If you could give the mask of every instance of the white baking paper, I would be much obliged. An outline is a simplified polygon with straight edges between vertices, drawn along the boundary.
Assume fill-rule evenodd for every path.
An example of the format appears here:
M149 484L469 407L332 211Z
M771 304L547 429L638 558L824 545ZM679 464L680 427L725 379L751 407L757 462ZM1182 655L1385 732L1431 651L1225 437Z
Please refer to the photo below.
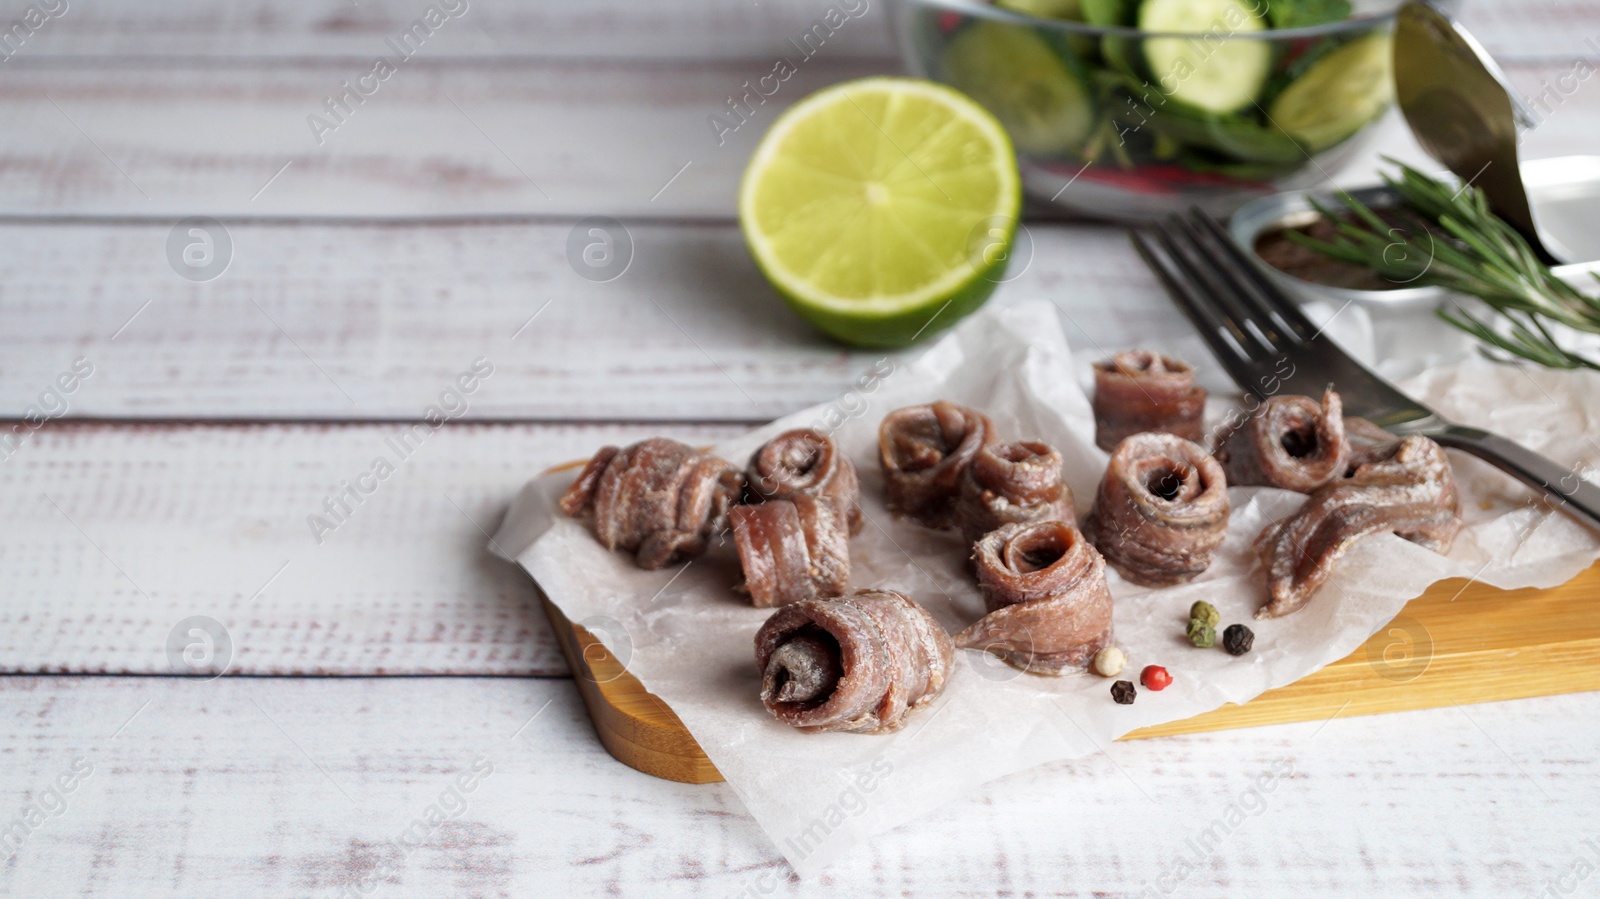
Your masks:
M761 705L752 637L770 612L752 608L731 589L740 577L731 544L685 566L650 572L599 546L584 524L555 515L555 500L575 476L572 470L535 479L516 497L492 548L524 566L569 619L587 625L649 690L669 704L796 871L809 876L861 843L986 782L1044 762L1092 754L1130 730L1189 717L1294 681L1352 652L1436 580L1463 576L1503 587L1552 586L1571 578L1600 556L1600 538L1481 462L1452 453L1468 524L1447 558L1388 534L1360 542L1306 609L1282 619L1256 622L1251 615L1263 599L1263 576L1249 549L1264 524L1294 511L1305 497L1271 488L1232 488L1229 534L1210 569L1188 585L1153 590L1132 585L1107 568L1116 605L1116 640L1129 653L1128 680L1147 664L1163 664L1176 679L1163 693L1143 690L1131 707L1112 703L1107 679L1088 674L1051 678L1023 674L979 652L959 650L954 674L944 694L893 735L803 734L775 721ZM911 364L882 363L841 400L795 414L714 448L739 463L768 438L791 427L814 426L831 431L861 473L866 526L852 542L852 585L896 589L920 602L952 633L981 616L982 606L955 534L933 532L887 514L876 451L878 423L888 410L943 398L986 411L1004 439L1040 439L1060 448L1081 515L1093 498L1108 457L1093 444L1094 421L1084 389L1089 359L1075 365L1051 304L1032 302L983 310ZM1448 416L1502 433L1585 473L1600 462L1600 376L1519 370L1475 359L1426 372L1406 386ZM1183 637L1188 607L1198 598L1216 605L1225 624L1247 621L1256 633L1255 650L1244 658L1194 647ZM1396 621L1396 650L1372 663L1400 679L1418 674L1418 623Z

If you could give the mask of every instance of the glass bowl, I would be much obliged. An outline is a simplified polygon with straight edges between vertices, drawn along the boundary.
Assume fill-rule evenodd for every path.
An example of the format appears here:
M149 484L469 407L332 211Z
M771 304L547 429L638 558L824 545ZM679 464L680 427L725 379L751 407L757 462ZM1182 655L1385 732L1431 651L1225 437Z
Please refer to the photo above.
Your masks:
M1397 2L1357 1L1349 19L1308 27L1257 31L1259 19L1247 21L1242 10L1266 9L1266 0L1209 0L1188 4L1166 0L1112 0L1151 12L1143 17L1185 26L1175 31L1156 31L1039 17L973 0L895 0L892 19L903 58L914 74L953 86L989 108L1012 135L1028 194L1079 214L1129 221L1146 220L1196 205L1221 216L1264 194L1325 184L1330 173L1355 155L1393 102L1391 35ZM1075 8L1106 0L1007 0L1008 7Z

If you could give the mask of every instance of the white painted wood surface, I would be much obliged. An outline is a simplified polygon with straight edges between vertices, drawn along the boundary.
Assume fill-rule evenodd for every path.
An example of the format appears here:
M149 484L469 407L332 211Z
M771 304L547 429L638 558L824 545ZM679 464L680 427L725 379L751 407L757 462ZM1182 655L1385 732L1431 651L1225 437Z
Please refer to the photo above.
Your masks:
M1594 854L1600 826L1592 800L1600 786L1591 729L1573 724L1593 714L1593 696L1570 696L1115 744L1105 753L1018 774L873 842L814 882L798 883L726 785L687 786L654 779L616 764L599 747L569 682L530 680L330 680L6 678L0 689L12 726L0 732L0 826L30 802L57 803L43 792L81 756L94 769L0 868L0 894L15 896L183 895L333 896L377 873L377 896L981 896L1149 894L1195 896L1532 896ZM465 796L465 808L436 828L417 828L413 852L391 845L479 758L494 770ZM1211 830L1237 804L1236 828ZM1262 774L1272 789L1250 794ZM1575 895L1593 895L1592 875Z
M825 0L599 0L584 4L474 0L320 147L305 121L426 5L402 0L58 1L71 4L0 65L0 416L23 416L80 356L96 371L66 398L65 418L40 428L0 463L0 772L0 896L334 895L372 875L385 895L1119 895L1155 889L1204 830L1281 757L1295 770L1172 895L1538 894L1547 883L1593 894L1599 881L1570 876L1580 860L1600 868L1592 695L1121 744L1087 761L1022 773L870 845L813 884L798 884L727 787L670 785L616 765L595 740L526 580L484 553L484 534L526 475L609 442L662 433L702 443L835 394L876 355L845 351L801 328L752 270L731 217L736 180L761 129L783 106L832 81L898 68L879 0L723 147L704 120L828 4ZM1122 347L1174 314L1111 229L1038 222L1034 263L995 302L1045 296L1062 306L1075 348ZM1530 97L1600 50L1600 4L1468 0L1466 17ZM374 456L481 355L496 365L461 419L433 436L319 546L305 520L341 482L370 471ZM297 677L191 680L140 676L170 672L166 634L185 615L216 617L234 640L229 673ZM600 285L575 276L564 243L579 216L623 218L638 247L626 276ZM164 247L175 220L195 213L223 218L236 250L224 276L198 285L175 275ZM1600 90L1585 82L1523 144L1531 157L1592 151ZM407 853L389 844L480 756L495 768L461 814ZM15 848L7 828L82 756L94 771ZM308 675L442 674L532 676L340 679ZM1418 158L1391 127L1381 148ZM1370 154L1340 177L1365 180Z
M530 581L521 571L490 556L486 545L511 494L544 467L587 455L603 443L627 443L658 432L703 445L731 433L723 427L458 425L413 437L409 458L396 449L407 424L134 426L55 423L41 430L0 467L0 518L6 522L0 569L7 596L0 604L0 672L176 673L166 651L168 633L189 616L208 616L226 627L234 650L228 670L238 674L435 674L564 675L567 671ZM344 514L326 501L360 478L377 488ZM395 468L387 478L369 477L381 456Z
M0 394L17 416L78 352L95 362L97 373L72 400L74 414L171 417L266 416L348 419L416 417L475 358L486 355L497 371L473 400L470 418L705 419L763 420L835 394L875 358L828 342L788 311L759 277L732 225L634 225L635 261L623 277L605 284L582 279L567 264L565 246L571 224L380 225L258 224L232 226L235 260L221 279L197 285L175 276L163 249L171 224L97 224L0 225L0 238L21 241L25 249L0 261L0 314L13 324L0 339ZM1089 239L1114 244L1118 238L1095 230Z
M882 354L846 349L811 330L785 307L755 270L734 225L634 225L635 260L623 277L606 284L583 280L566 263L567 224L400 225L250 224L231 227L235 257L229 271L213 283L193 284L175 275L162 249L170 223L0 225L0 241L13 240L20 252L0 258L0 314L12 325L0 334L0 393L16 416L80 353L95 364L97 373L70 399L75 416L415 418L475 357L487 356L496 373L473 398L468 418L675 419L762 421L835 396ZM1095 226L1037 226L1035 262L996 298L997 303L1048 295L1080 311L1114 300L1129 318L1173 313L1119 232ZM1117 347L1138 335L1137 322L1090 314L1074 340Z
M567 226L590 214L633 220L702 218L731 222L739 174L762 131L782 109L813 90L849 78L899 71L894 59L833 57L823 50L721 144L708 122L751 77L770 71L770 64L751 61L512 61L488 65L407 64L332 132L314 132L307 122L346 81L370 72L370 63L322 60L258 67L28 64L19 53L0 82L0 116L12 126L0 135L0 216L132 216L157 218L168 225L190 214L237 220L264 217L390 218L511 216L554 219ZM1600 110L1600 91L1578 87L1524 143L1530 157L1563 155L1590 150L1585 123ZM1509 66L1513 78L1528 97L1573 71L1573 61L1541 59ZM1375 158L1371 153L1340 173L1344 183L1370 182ZM1410 143L1395 126L1384 144L1387 152ZM1579 42L1575 51L1599 54Z
M560 217L568 221L590 214L643 217L731 216L737 177L763 128L777 111L806 93L841 79L893 70L889 59L856 60L817 56L723 146L707 122L748 79L770 72L772 64L747 61L511 61L479 65L405 63L333 131L313 131L308 116L335 123L324 106L329 96L373 70L371 61L315 60L270 66L14 65L0 91L0 115L17 126L0 138L0 149L11 161L0 175L0 214L151 215L390 217L500 215Z
M580 277L566 256L573 222L238 222L225 226L232 243L232 263L215 281L195 283L177 276L164 249L173 221L38 221L25 219L0 222L0 239L12 250L0 260L0 409L18 416L78 354L92 360L99 373L71 398L73 415L170 418L259 416L348 420L412 418L475 357L488 356L498 372L466 414L471 420L518 419L763 421L836 396L882 353L846 349L813 331L788 310L756 270L731 221L625 223L634 245L633 261L620 278L600 284ZM1068 336L1075 349L1097 353L1139 340L1150 320L1176 314L1118 231L1094 224L1031 223L1034 252L1028 267L997 292L993 303L1048 298L1070 315ZM1574 107L1552 116L1528 141L1539 156L1574 153L1600 110ZM1415 159L1415 147L1391 141L1382 148Z
M462 28L444 28L421 46L430 59L455 63L524 58L585 58L698 60L765 57L784 52L787 37L803 32L834 0L786 0L780 3L753 3L748 0L651 0L647 3L601 0L582 3L541 3L524 0L431 0L248 0L222 5L199 0L165 0L135 4L106 0L34 0L40 10L68 7L20 49L18 59L71 60L112 58L156 61L164 65L177 61L271 62L333 57L368 61L432 4L444 12L464 11L453 18ZM829 53L881 57L892 53L889 32L883 24L883 0L866 0L873 14L868 28L834 41ZM5 10L8 18L26 7Z
M472 407L471 418L766 420L837 394L878 355L849 351L813 332L788 311L756 271L729 216L744 150L731 143L674 176L681 148L649 129L700 126L693 109L723 83L698 70L628 70L636 89L650 88L630 113L614 91L596 89L605 112L572 107L611 133L556 128L556 140L515 82L468 70L481 89L501 93L521 131L499 145L546 153L558 175L541 181L551 197L584 197L550 218L432 222L250 220L226 222L233 258L220 278L197 284L176 275L165 246L179 212L242 210L283 161L249 154L283 116L260 105L282 99L269 74L148 71L110 73L92 69L21 75L56 101L87 131L103 126L111 136L89 141L37 90L0 92L0 118L22 125L0 135L0 207L22 217L0 222L0 321L0 408L18 416L70 359L86 354L104 374L73 398L72 414L93 416L407 418L480 353L496 361L499 378ZM531 185L486 141L470 150L488 170L455 154L484 136L448 119L449 102L425 90L422 97L395 96L387 109L408 120L402 138L352 118L348 135L400 154L356 157L303 183L292 165L263 193L281 198L273 212L297 215L431 213L507 203ZM1139 334L1137 317L1171 310L1117 232L1098 226L1035 223L1036 253L1027 271L1000 290L996 302L1043 296L1080 313L1069 336L1076 347L1118 346ZM566 245L578 215L599 212L626 217L665 185L659 219L627 220L635 257L623 276L604 284L582 279L568 261ZM1600 115L1600 89L1576 90L1524 143L1530 158L1582 152ZM1370 154L1350 167L1350 182L1369 181L1378 149L1416 161L1421 154L1393 120ZM538 103L562 110L572 82L552 67ZM1527 94L1570 69L1570 63L1516 70ZM119 215L149 210L151 221L57 220L89 208ZM683 105L661 110L655 96L678 91ZM1094 314L1108 302L1135 319ZM647 146L646 163L621 162ZM524 158L515 164L530 173L544 170ZM140 83L165 79L163 93Z
M430 5L422 0L361 0L357 3L320 0L245 0L225 5L199 0L163 0L134 4L109 0L34 0L40 10L67 9L20 48L17 59L77 62L110 58L159 61L270 61L333 57L368 60ZM652 0L648 3L602 0L579 4L496 0L458 0L467 7L460 33L447 32L425 46L431 58L454 63L523 58L705 59L763 58L786 52L786 42L833 4L832 0L786 0L780 3L754 3L749 0ZM1464 0L1462 17L1484 44L1502 60L1572 58L1583 53L1581 38L1600 33L1600 11L1591 4L1548 0ZM892 57L894 44L883 14L894 0L868 0L868 27L839 39L829 54ZM6 16L21 14L27 4L6 10Z

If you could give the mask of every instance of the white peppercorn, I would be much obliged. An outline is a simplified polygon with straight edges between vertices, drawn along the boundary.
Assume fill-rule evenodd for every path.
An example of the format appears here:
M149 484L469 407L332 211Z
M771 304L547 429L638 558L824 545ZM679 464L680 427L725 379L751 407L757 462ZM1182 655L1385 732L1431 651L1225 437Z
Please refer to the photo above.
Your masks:
M1127 657L1123 650L1114 645L1104 647L1095 654L1092 661L1092 669L1095 673L1105 677L1114 677L1122 672L1126 664Z

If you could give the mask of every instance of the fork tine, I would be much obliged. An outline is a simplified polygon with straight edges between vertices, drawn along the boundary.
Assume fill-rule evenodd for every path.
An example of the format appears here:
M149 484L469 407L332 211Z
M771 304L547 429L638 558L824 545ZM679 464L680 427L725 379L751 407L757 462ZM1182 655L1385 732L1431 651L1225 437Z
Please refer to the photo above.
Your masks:
M1155 226L1161 242L1191 282L1220 313L1230 318L1234 324L1243 347L1254 356L1281 354L1292 341L1284 340L1279 334L1281 328L1239 300L1236 284L1226 279L1192 227L1176 216L1170 216L1168 224Z
M1374 374L1331 341L1311 342L1320 331L1301 331L1312 327L1308 320L1280 290L1262 275L1212 218L1196 211L1191 222L1177 220L1169 228L1156 224L1143 231L1129 230L1134 246L1240 388L1263 399L1286 391L1310 395L1336 384L1345 399L1345 409L1388 428L1391 424L1436 421L1438 415ZM1288 342L1291 334L1302 337L1302 342L1263 354L1255 351L1256 345L1274 345L1261 328L1282 332L1277 339ZM1279 365L1293 357L1293 362L1285 372ZM1251 309L1271 314L1265 319ZM1238 295L1230 295L1230 287L1238 287Z
M1190 286L1169 260L1150 241L1146 235L1135 229L1129 229L1127 233L1134 247L1179 307L1191 321L1214 355L1235 381L1241 384L1252 383L1251 360L1236 324L1203 299L1195 296Z
M1305 342L1314 339L1321 331L1284 292L1261 272L1256 263L1245 255L1217 220L1198 207L1190 207L1191 219L1199 227L1195 238L1221 252L1216 267L1235 285L1239 295L1295 338Z

